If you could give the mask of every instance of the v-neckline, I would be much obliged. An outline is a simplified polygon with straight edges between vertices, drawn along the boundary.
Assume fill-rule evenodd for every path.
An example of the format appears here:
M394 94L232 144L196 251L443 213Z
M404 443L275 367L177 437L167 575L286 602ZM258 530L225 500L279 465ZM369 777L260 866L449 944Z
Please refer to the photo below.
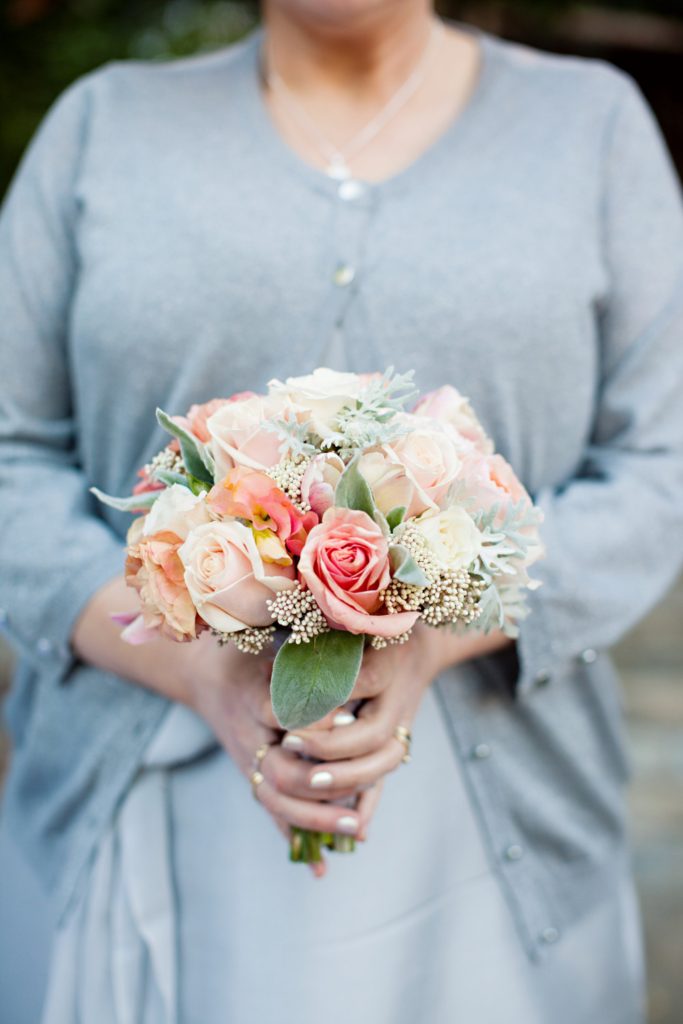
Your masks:
M265 33L263 26L259 26L244 40L241 58L245 65L245 78L242 105L250 137L257 142L268 168L280 167L282 171L295 176L316 190L332 195L337 195L341 182L327 175L323 170L308 162L285 140L272 119L262 91L261 64L262 46ZM438 163L442 153L450 148L464 143L477 114L487 99L496 76L496 38L479 27L450 19L448 23L478 39L480 52L478 75L465 104L435 139L405 167L382 179L373 181L354 177L362 186L365 193L379 197L408 187L434 163Z

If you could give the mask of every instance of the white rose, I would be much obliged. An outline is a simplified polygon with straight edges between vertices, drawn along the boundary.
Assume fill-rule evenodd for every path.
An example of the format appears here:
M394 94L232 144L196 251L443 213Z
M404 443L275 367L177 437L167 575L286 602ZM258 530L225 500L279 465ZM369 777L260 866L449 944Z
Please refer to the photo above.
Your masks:
M149 512L144 518L142 532L146 537L159 532L172 532L184 540L192 529L210 521L211 517L206 506L206 491L197 496L186 486L179 484L173 484L161 492Z
M266 602L277 591L295 588L294 567L262 562L251 528L237 521L208 522L191 531L178 553L185 570L184 575L185 583L198 613L208 625L221 632L229 633L249 627L272 625L272 621Z
M482 546L481 534L471 517L464 509L458 506L452 506L439 514L426 513L415 520L415 524L427 542L430 550L444 567L452 570L467 569L479 554Z
M314 430L324 439L335 427L335 418L344 407L353 405L361 392L368 384L356 374L336 371L323 367L317 369L311 374L298 377L290 377L283 383L274 378L268 385L270 395L284 395L292 403L310 410Z

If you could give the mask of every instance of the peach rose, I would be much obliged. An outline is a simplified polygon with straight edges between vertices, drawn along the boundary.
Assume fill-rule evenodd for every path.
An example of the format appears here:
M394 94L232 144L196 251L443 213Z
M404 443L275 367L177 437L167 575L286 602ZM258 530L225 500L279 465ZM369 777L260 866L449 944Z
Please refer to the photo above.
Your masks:
M293 566L282 567L272 563L264 563L258 551L251 528L237 521L207 523L192 530L178 551L184 570L185 583L199 614L208 625L221 632L229 633L249 627L271 625L272 621L266 602L275 592L295 587Z
M397 636L413 626L418 616L417 611L383 615L381 593L391 582L387 540L378 526L365 512L341 508L331 508L326 511L320 524L311 530L299 559L299 573L315 598L330 626L356 634L366 633L386 637Z
M496 516L496 522L502 521L510 505L522 502L531 506L531 498L507 461L499 453L485 456L476 453L466 457L463 461L459 477L466 481L468 491L474 499L475 507L487 511L496 503L500 503L500 508Z
M453 439L444 431L416 417L414 429L400 437L387 448L405 469L409 478L415 484L415 493L408 510L408 516L417 515L429 508L437 508L445 499L449 488L458 475L461 467L461 459Z
M310 505L311 509L319 516L323 515L326 510L334 504L334 495L337 484L344 470L344 462L336 453L326 452L315 455L307 467L302 479L301 486L302 501Z
M266 561L277 561L281 564L288 564L292 561L287 552L296 555L300 553L308 532L319 521L316 512L302 513L267 474L240 466L236 466L228 472L224 479L215 485L208 496L207 503L212 512L220 517L229 516L248 520L257 534L263 533L271 535L262 538L256 537L257 541L268 542L267 546L258 545ZM273 536L280 541L280 548L276 558L271 557L277 549L273 543Z
M184 568L178 554L183 539L171 531L160 531L147 536L143 532L146 517L134 521L128 533L128 544L125 571L126 582L138 592L145 631L155 631L168 638L177 641L189 641L197 636L197 612L184 580ZM142 640L147 638L137 630L138 635ZM134 637L136 631L131 629L130 636Z
M493 443L484 430L467 398L450 385L445 385L421 397L414 408L413 413L420 416L433 418L450 427L458 437L463 438L472 444L480 451L486 454L494 452Z
M279 448L281 440L277 433L264 426L264 422L283 414L284 404L279 397L255 395L242 400L226 403L208 419L206 426L210 439L208 443L216 465L216 474L220 478L236 465L242 465L252 469L264 470L280 462L281 454Z

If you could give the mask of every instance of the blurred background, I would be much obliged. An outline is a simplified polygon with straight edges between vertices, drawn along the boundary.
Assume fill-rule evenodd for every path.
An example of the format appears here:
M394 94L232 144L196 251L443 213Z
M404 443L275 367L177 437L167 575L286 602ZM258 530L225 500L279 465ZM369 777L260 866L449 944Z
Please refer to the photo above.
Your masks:
M650 1024L680 1024L683 1020L683 580L663 603L617 647L615 654L622 675L635 772L631 795L636 867L645 922L649 964ZM225 45L241 37L258 19L258 3L223 0L134 0L6 0L0 6L0 194L4 192L26 144L52 100L75 78L111 59L166 59ZM683 175L683 0L604 0L599 4L577 4L564 0L478 0L438 3L441 14L476 24L496 34L548 50L602 57L634 74L659 119L678 169ZM12 936L16 944L34 954L17 964L34 990L36 1008L43 994L31 972L32 960L41 961L46 936L27 919L25 936ZM0 645L0 694L10 685L11 653ZM0 737L0 777L9 752ZM0 994L0 1019L5 1021Z

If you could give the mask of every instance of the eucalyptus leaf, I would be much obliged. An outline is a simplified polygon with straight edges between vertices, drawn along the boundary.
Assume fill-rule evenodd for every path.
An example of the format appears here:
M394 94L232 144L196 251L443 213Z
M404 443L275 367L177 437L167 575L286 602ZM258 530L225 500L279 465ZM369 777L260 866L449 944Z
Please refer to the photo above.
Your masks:
M184 464L189 474L206 483L213 486L214 480L215 466L213 458L205 445L162 410L157 407L156 416L159 424L180 442L181 452Z
M274 712L283 729L300 728L318 721L335 708L344 704L352 692L361 664L364 645L364 636L337 630L332 630L316 637L307 643L283 643L275 659L271 679L271 697Z
M149 491L123 498L120 498L108 495L95 487L91 487L90 492L104 504L119 511L130 512L150 509L154 503L162 492L161 490Z
M389 547L389 557L392 570L392 576L402 582L423 587L429 585L429 580L422 569L418 565L414 558L404 546L399 544L394 544Z
M390 530L393 532L403 521L407 512L406 506L397 506L389 511L386 516L386 520Z
M335 492L335 506L363 511L374 519L376 508L370 487L358 468L358 455L349 462L337 484Z
M178 484L190 488L190 481L187 475L175 472L167 469L160 468L155 470L153 474L154 479L158 480L168 486Z

